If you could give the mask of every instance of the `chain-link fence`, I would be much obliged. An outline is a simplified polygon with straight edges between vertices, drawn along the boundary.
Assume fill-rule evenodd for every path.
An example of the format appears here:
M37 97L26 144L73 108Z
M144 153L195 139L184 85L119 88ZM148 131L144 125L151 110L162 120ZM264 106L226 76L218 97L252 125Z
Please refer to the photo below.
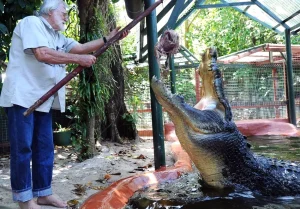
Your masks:
M234 120L268 119L271 118L287 118L286 97L286 77L283 64L268 64L262 65L240 64L223 64L218 66L221 69L223 76L225 96L227 97L232 108Z
M232 109L233 115L235 121L242 120L263 119L280 118L288 118L287 107L287 96L286 91L287 87L285 63L274 63L270 64L257 65L251 64L219 64L219 69L222 70L225 95L229 101ZM132 85L130 90L126 88L126 103L129 110L135 115L137 127L140 131L146 129L152 129L150 98L150 93L148 68L139 69L141 75L146 77L140 78L143 82L138 82ZM197 103L196 96L200 90L196 84L198 75L194 69L181 69L176 71L176 93L182 95L187 103L193 106ZM293 62L293 85L295 94L296 110L296 117L300 118L300 66L298 62ZM163 116L164 123L169 121L168 116L164 111ZM169 88L169 78L164 78L163 81ZM133 98L137 99L139 105L131 103ZM201 87L201 79L200 84Z

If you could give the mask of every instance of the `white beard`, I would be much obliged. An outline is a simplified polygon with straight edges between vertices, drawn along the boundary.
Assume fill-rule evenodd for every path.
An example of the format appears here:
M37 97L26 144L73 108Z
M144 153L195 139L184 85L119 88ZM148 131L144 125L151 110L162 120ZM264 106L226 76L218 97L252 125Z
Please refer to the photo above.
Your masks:
M54 20L57 25L58 29L55 30L62 31L62 32L65 31L66 27L65 22L60 19L60 17L56 16L55 15Z

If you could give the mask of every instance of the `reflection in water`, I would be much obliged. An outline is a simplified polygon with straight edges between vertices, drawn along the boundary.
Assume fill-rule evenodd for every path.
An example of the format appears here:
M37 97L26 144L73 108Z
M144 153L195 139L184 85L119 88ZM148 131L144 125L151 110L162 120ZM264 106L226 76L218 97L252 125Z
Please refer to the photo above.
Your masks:
M182 200L177 200L167 199L169 200L161 199L157 200L160 196L152 197L147 197L139 195L135 195L135 197L131 199L130 204L124 209L189 209L300 209L300 197L288 197L276 198L257 196L249 195L242 193L231 193L226 196L206 196L204 192L204 196L194 199L187 199L187 201Z
M228 192L222 193L214 191L208 191L202 190L198 182L198 175L196 173L187 174L175 181L166 184L158 185L154 188L150 188L145 191L136 193L130 201L126 209L300 209L300 197L286 197L276 198L259 196L255 195L250 192ZM296 161L300 162L300 138L294 137L286 138L282 136L252 136L247 138L252 148L255 153L268 157L275 158L282 160Z
M192 209L300 209L300 201L287 202L276 200L270 200L256 198L254 199L250 199L238 197L236 198L212 198L204 200L199 199L199 201L192 203L186 203L186 204L174 201L170 201L160 200L156 202L144 199L139 200L140 204L131 205L126 208L129 209L129 208L136 209Z
M248 137L248 140L251 145L254 152L261 154L267 157L270 157L279 159L283 160L300 161L300 138L298 137L292 137L286 138L282 136L250 136L252 137Z
M230 198L223 199L219 198L217 199L213 199L206 201L202 201L195 203L188 204L181 207L181 208L188 209L242 209L275 209L300 208L300 200L296 200L291 204L285 201L281 201L277 199L265 199L257 197L255 198L248 199L244 197L234 197L236 198L228 199Z

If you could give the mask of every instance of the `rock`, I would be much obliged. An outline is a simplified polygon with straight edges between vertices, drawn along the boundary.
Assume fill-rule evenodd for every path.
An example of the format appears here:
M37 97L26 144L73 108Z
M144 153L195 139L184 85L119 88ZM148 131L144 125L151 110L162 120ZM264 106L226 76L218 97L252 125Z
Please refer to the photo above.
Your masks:
M111 150L106 146L102 146L101 148L101 152L106 153L107 153Z

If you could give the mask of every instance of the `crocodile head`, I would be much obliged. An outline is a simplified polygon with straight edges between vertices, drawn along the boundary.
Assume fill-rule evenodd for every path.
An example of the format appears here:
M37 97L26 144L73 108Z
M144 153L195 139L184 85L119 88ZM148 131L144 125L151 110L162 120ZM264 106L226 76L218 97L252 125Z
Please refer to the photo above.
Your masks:
M228 175L231 171L230 164L234 164L235 161L242 160L246 151L248 151L247 143L245 141L241 133L237 129L234 123L225 120L222 114L214 110L200 110L190 106L184 102L183 97L171 93L160 80L155 77L153 77L151 81L151 86L158 101L168 113L174 124L176 134L182 146L189 155L191 159L200 172L202 179L206 185L216 188L223 188L229 186Z

